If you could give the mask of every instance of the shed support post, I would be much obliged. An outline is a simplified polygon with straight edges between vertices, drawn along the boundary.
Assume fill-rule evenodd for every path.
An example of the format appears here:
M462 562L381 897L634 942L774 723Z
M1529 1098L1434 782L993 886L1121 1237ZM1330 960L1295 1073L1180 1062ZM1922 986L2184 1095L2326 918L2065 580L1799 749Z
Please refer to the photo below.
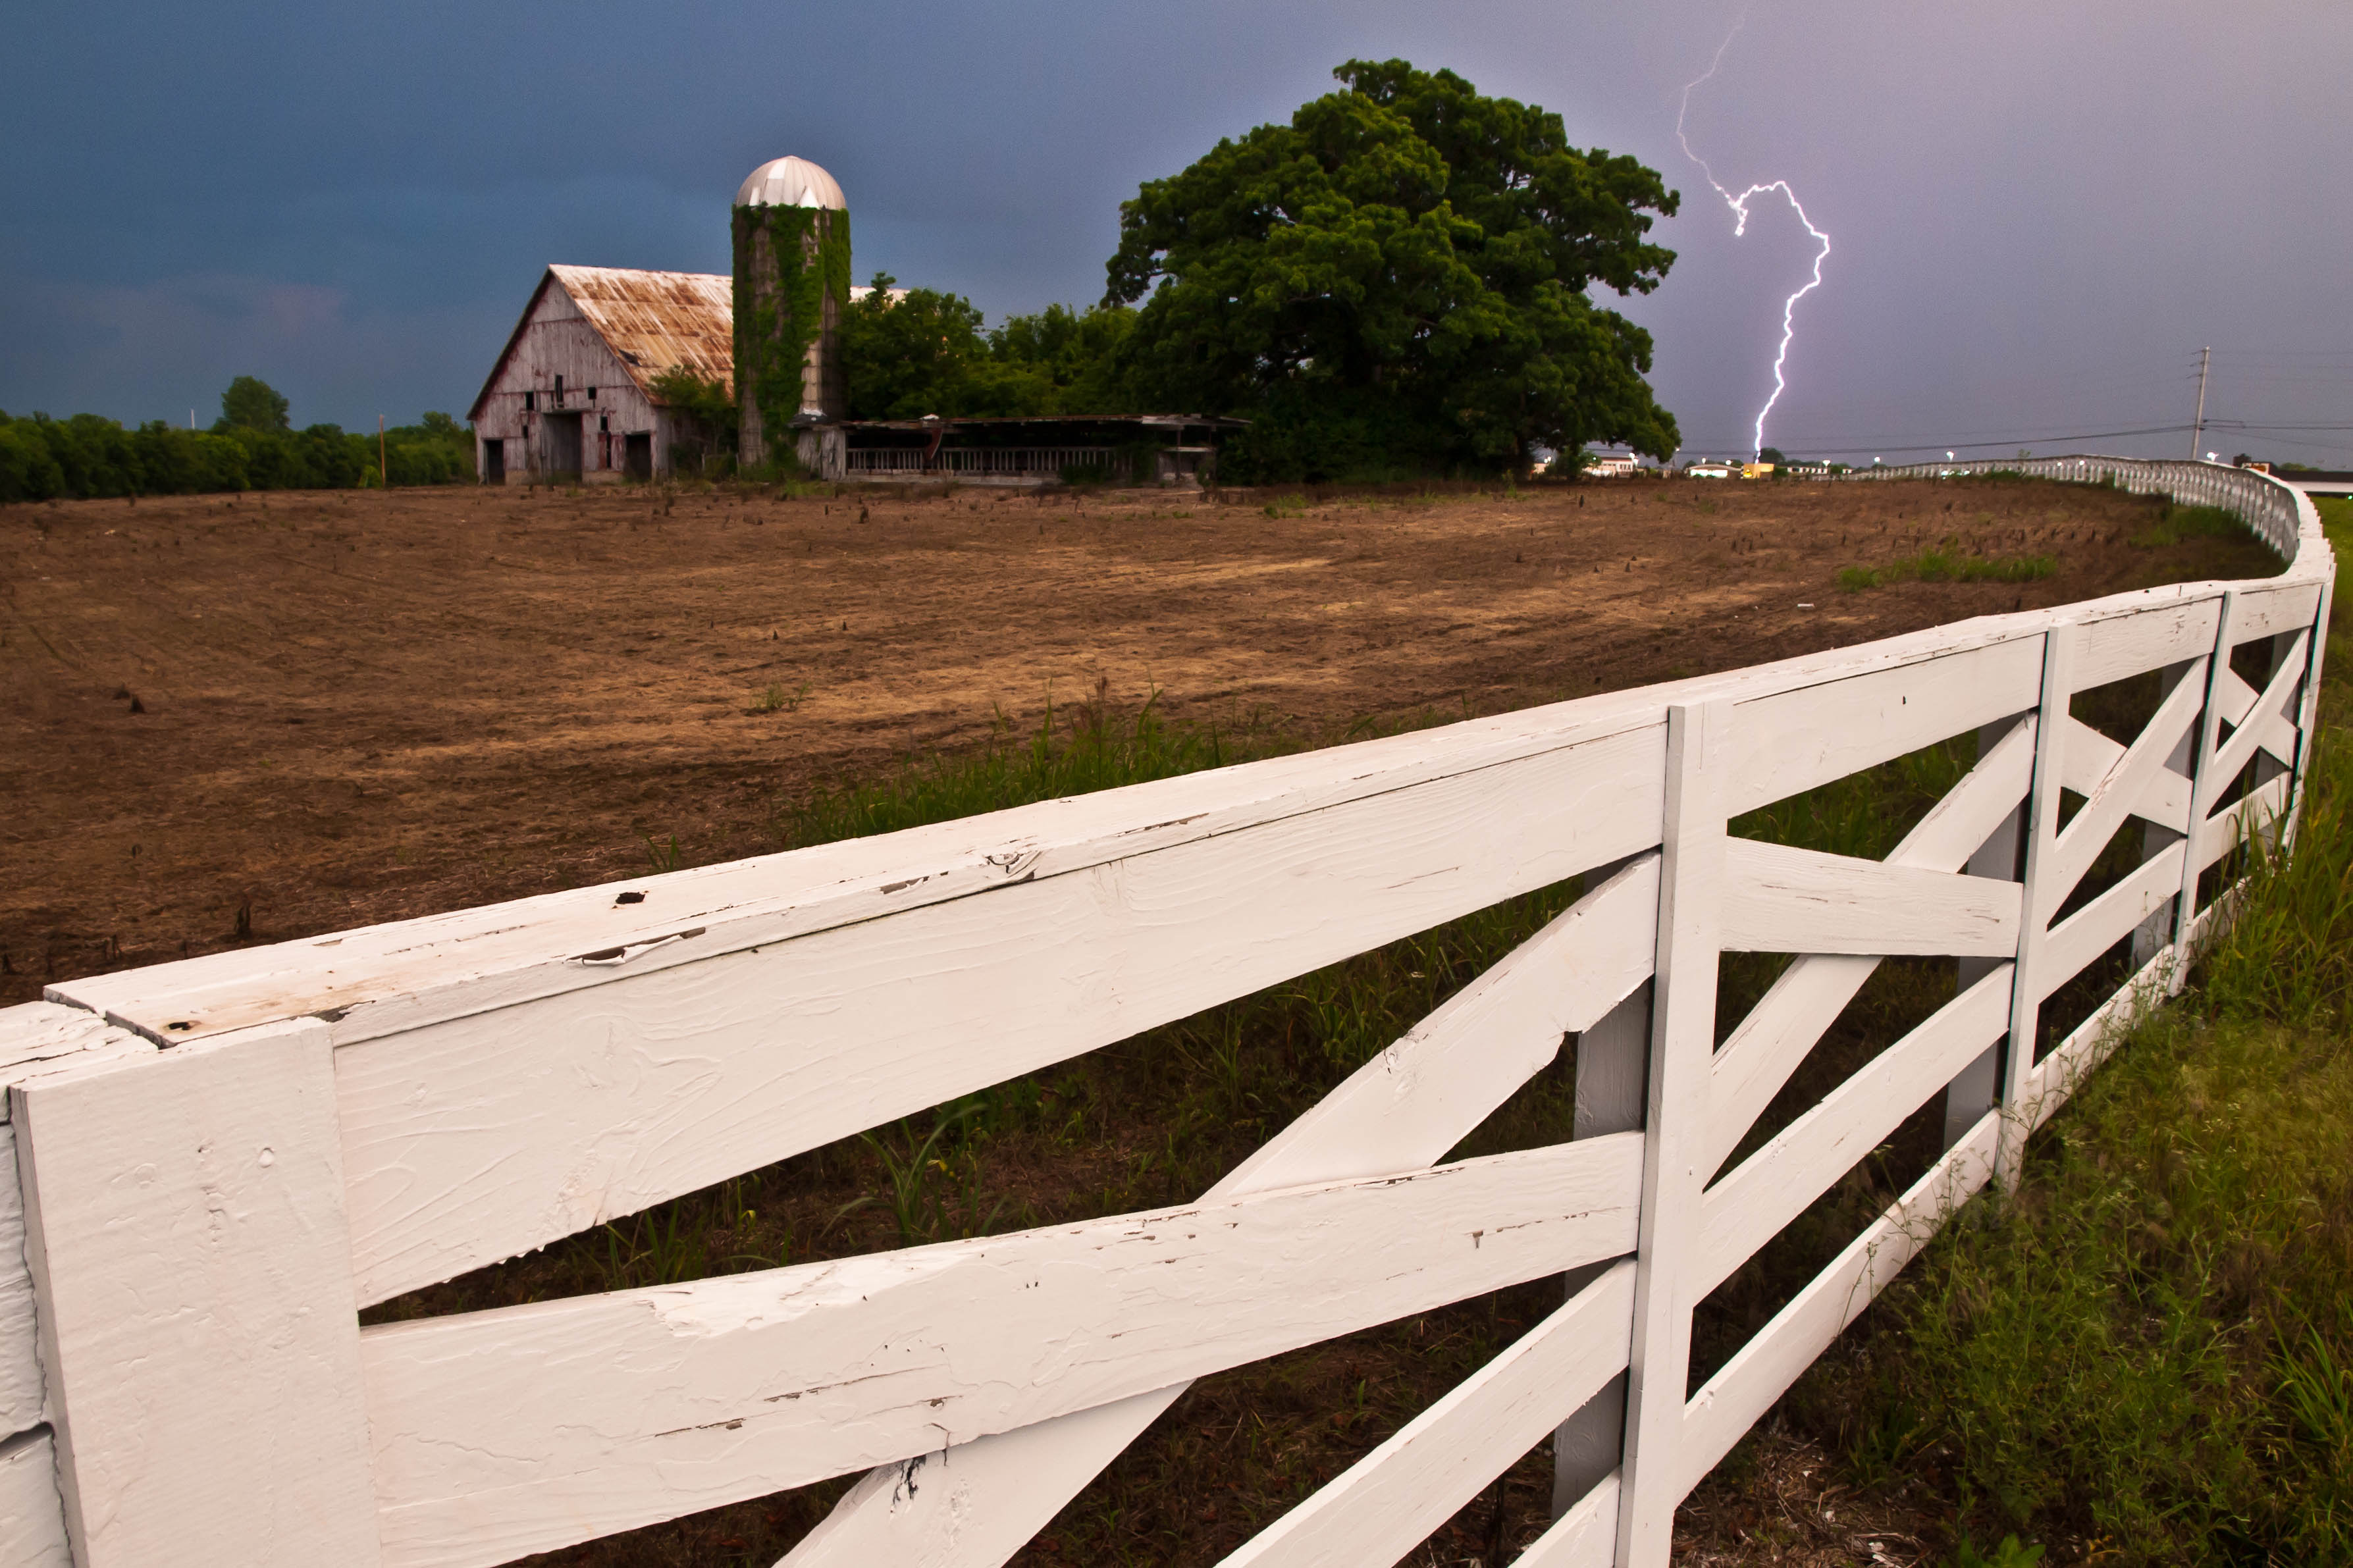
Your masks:
M1675 1508L1684 1493L1682 1456L1693 1307L1687 1276L1698 1237L1708 1098L1725 888L1726 780L1733 767L1730 700L1668 709L1664 821L1634 1312L1615 1560L1618 1568L1667 1568Z
M366 1567L381 1561L328 1029L306 1018L42 1077L10 1089L26 1185L26 1242L67 1527L76 1568L144 1568L154 1563Z

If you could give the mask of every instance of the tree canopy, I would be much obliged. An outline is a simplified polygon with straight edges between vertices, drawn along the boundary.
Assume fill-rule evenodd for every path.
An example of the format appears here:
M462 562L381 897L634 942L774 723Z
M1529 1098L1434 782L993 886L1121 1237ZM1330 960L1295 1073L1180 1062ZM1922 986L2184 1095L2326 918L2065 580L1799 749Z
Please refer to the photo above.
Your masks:
M1258 421L1235 454L1239 467L1295 477L1520 467L1538 445L1566 451L1606 440L1665 458L1679 444L1674 422L1642 379L1652 363L1649 334L1588 298L1592 286L1647 293L1663 279L1674 255L1646 239L1655 215L1672 215L1680 198L1634 158L1569 146L1561 117L1539 107L1482 95L1455 73L1354 59L1334 72L1345 88L1303 105L1287 125L1264 125L1219 146L1174 177L1147 183L1122 207L1120 247L1108 264L1107 305L1141 305L1119 358L1129 396L1157 406L1251 416Z
M213 427L217 432L242 430L287 432L290 428L290 401L260 379L250 374L236 376L221 397L221 416Z
M1134 315L1120 307L1077 311L1056 304L1035 315L1012 317L993 331L986 330L983 313L963 296L917 288L894 296L895 279L878 272L871 292L844 310L841 331L852 417L906 419L935 414L949 417L1122 412L1127 408L1113 360Z

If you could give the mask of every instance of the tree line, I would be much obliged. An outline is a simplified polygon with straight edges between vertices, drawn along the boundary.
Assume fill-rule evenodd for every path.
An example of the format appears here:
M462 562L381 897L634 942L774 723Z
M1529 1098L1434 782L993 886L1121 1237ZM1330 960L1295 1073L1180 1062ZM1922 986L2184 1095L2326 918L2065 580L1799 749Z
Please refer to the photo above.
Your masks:
M0 501L283 489L428 485L472 479L475 445L468 430L447 413L427 413L419 423L375 433L350 433L331 423L291 428L289 400L257 377L237 377L221 397L222 414L206 431L184 428L158 420L131 427L97 415L11 416L0 410Z

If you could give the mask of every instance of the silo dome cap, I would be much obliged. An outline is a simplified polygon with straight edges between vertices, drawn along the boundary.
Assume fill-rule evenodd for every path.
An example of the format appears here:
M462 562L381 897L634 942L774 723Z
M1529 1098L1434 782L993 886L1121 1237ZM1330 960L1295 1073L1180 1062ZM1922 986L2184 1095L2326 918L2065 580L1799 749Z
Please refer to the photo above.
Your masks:
M754 171L740 186L733 204L738 206L797 206L846 211L846 202L839 184L820 166L797 157L786 156L764 163Z

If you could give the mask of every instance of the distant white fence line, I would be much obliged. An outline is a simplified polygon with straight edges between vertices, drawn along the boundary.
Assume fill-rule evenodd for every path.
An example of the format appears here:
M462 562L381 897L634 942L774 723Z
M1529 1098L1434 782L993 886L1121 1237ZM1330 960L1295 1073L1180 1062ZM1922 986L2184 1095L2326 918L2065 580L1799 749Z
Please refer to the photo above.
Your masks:
M1674 1507L1968 1194L2018 1173L2021 1142L2099 1059L2120 1016L2172 983L2216 913L2199 880L2250 826L2295 817L2335 567L2309 503L2281 483L2205 465L2077 458L1972 466L2119 485L2235 509L2291 560L2278 578L2168 586L856 841L71 982L0 1020L0 1562L80 1563L488 1565L823 1478L871 1471L787 1561L798 1568L1002 1563L1197 1377L1538 1277L1570 1275L1563 1308L1228 1561L1362 1565L1400 1556L1556 1428L1560 1518L1521 1563L1664 1564ZM1582 873L1583 898L1189 1205L872 1256L362 1330L357 1310ZM1685 1398L1693 1307L1916 1110L1943 1096L1949 1152L1695 1394ZM1883 863L1733 837L1735 816L1971 731L1980 760ZM1950 955L1965 965L1957 997L1736 1165L1741 1140L1883 956ZM1576 1036L1577 1136L1553 1148L1434 1164ZM2021 1049L2055 988L2126 942L2139 973L2041 1062ZM2072 694L2157 670L2167 695L2129 745L2069 717ZM1713 1037L1719 953L1800 953L1719 1050ZM2144 859L2113 889L2062 910L2102 847L2137 818ZM2060 790L2085 800L2062 829Z
M1119 454L1110 447L944 447L929 454L923 447L849 447L843 452L844 472L849 475L895 473L912 474L1058 476L1066 468L1108 468Z

